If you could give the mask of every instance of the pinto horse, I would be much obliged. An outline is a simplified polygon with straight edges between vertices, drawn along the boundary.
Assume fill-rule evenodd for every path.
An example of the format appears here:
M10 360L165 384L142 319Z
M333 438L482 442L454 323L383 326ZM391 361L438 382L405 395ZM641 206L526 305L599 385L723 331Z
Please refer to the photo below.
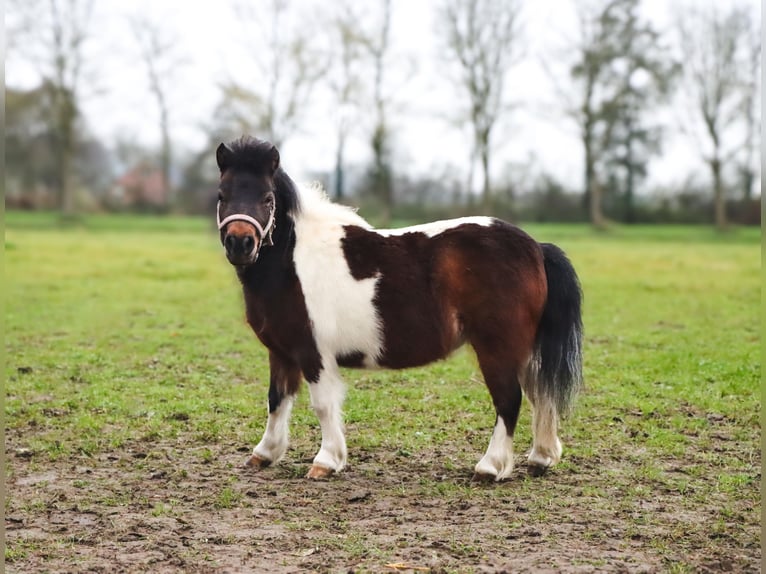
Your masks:
M245 465L262 468L278 461L287 452L290 411L303 378L308 382L312 406L321 424L322 441L307 478L324 478L345 468L347 453L341 412L345 389L338 367L398 369L422 365L444 358L467 341L473 348L496 410L496 421L487 450L475 467L475 479L499 481L510 477L514 465L513 436L524 392L533 406L533 447L528 457L528 473L538 475L559 461L563 449L557 435L560 414L566 412L581 381L582 350L581 291L576 273L563 251L551 244L539 244L516 226L491 217L467 217L390 230L375 229L348 207L332 204L319 188L299 188L280 166L279 152L271 143L245 136L226 145L222 143L215 154L220 172L217 223L227 259L234 266L243 287L247 321L269 352L270 380L266 431Z

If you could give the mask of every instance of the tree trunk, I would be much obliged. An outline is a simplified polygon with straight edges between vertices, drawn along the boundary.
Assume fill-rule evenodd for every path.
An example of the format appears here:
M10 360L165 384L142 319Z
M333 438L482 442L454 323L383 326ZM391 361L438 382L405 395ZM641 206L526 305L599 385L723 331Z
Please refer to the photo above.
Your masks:
M626 223L634 223L635 219L634 206L635 167L633 147L633 124L631 116L626 119L626 137L625 146L626 144L625 159L626 176L625 187L625 211L624 215Z
M755 179L753 171L750 167L745 167L742 172L742 185L743 199L745 203L749 202L753 195L752 190Z
M583 208L589 213L591 213L592 195L592 190L595 180L595 168L591 141L589 136L586 134L583 140L585 151L585 166L584 181Z
M484 135L480 146L481 162L483 177L482 200L484 208L488 211L491 207L491 188L489 168L489 157L490 153L488 136Z
M59 208L62 216L66 218L73 216L75 212L75 206L73 189L71 177L72 151L71 144L62 144L59 151L58 173L57 176L59 180Z
M170 123L168 110L163 97L158 90L158 97L160 105L161 139L162 139L161 158L161 172L164 196L164 200L168 206L172 205L174 201L171 185L172 146L170 136Z
M344 196L344 158L345 138L345 134L339 133L338 136L338 143L336 151L335 180L335 198L338 200L342 200Z
M601 206L602 189L600 184L594 176L591 181L589 209L591 224L598 229L604 229L606 225Z
M382 202L383 208L380 219L383 226L389 223L392 213L394 200L391 177L391 170L388 159L387 148L388 135L383 114L379 110L379 116L378 123L374 131L372 140L373 158L373 171L371 179L372 190L375 196Z
M471 152L469 160L469 166L467 178L467 183L466 187L467 191L469 197L473 197L474 187L473 189L473 184L475 173L475 167L477 152L475 145Z
M625 165L626 169L625 194L625 213L624 215L626 223L635 223L634 200L634 178L634 165L632 159L629 155ZM628 152L630 155L630 140L628 140Z
M74 186L72 180L72 163L75 150L74 129L76 110L70 94L65 91L59 94L58 104L56 112L57 116L57 174L59 193L58 204L61 214L66 218L73 216L75 212Z
M710 162L711 171L713 179L714 203L714 218L715 224L718 230L722 231L726 229L728 224L727 218L724 193L721 170L721 164L720 160L716 155Z

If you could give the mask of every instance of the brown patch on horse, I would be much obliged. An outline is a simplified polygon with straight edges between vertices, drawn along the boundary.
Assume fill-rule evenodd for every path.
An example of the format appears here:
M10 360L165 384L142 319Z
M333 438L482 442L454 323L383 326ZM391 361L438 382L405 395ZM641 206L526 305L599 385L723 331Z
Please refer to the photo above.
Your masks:
M346 226L342 247L352 276L358 280L379 276L374 303L383 322L383 351L378 360L379 365L386 368L403 368L421 365L443 358L459 345L459 323L453 310L444 308L434 290L434 279L432 265L436 240L420 232L391 236L385 236L357 226Z
M277 410L284 397L294 395L298 392L302 378L301 373L301 368L294 362L281 355L277 352L270 349L269 355L270 367L270 384L268 398L269 410L270 414Z

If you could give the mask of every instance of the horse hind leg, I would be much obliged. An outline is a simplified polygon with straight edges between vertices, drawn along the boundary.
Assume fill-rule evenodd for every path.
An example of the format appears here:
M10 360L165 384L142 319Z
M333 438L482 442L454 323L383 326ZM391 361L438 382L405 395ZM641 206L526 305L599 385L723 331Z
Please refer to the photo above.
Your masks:
M531 403L533 412L532 419L533 445L528 458L528 473L532 476L541 476L551 467L559 462L562 454L562 445L558 435L559 414L555 401L544 392L540 391L539 378L539 369L537 363L531 360L524 381L524 390Z
M494 368L489 361L483 360L479 354L479 360L485 380L493 400L496 412L496 422L490 442L485 454L476 465L474 473L474 480L483 481L503 481L511 476L514 466L514 460L513 437L519 414L522 398L519 373L515 368Z

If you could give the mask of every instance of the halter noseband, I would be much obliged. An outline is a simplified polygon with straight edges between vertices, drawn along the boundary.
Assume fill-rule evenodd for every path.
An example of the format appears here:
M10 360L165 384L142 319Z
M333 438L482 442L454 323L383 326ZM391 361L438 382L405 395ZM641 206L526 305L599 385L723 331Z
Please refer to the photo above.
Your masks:
M275 226L275 208L272 206L266 226L262 227L260 223L254 218L248 215L239 213L230 215L222 220L220 218L220 201L218 201L216 211L216 218L218 229L220 230L232 221L244 221L249 223L254 226L258 235L259 242L269 246L273 246L273 239L272 237ZM260 243L258 248L260 249Z

